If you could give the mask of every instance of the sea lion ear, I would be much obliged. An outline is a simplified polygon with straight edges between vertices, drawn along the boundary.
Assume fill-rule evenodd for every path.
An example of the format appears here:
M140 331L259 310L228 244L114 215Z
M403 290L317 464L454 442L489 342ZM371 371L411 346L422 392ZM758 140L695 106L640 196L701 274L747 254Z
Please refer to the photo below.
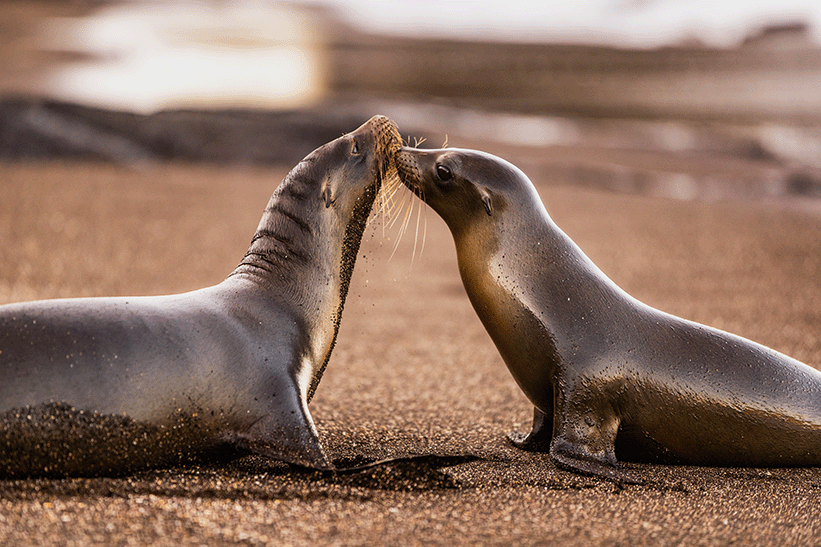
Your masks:
M323 191L323 197L326 209L327 208L329 208L333 202L332 198L331 197L331 191L330 186L326 186Z
M493 211L492 200L489 191L485 188L480 188L480 194L486 211L488 216L492 216L492 209Z

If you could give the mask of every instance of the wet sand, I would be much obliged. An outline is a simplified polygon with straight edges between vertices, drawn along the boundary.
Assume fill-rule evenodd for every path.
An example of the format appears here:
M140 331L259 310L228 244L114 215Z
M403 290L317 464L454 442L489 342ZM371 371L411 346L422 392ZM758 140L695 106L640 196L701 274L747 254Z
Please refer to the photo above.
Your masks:
M373 222L363 241L336 348L311 408L329 456L343 462L410 455L475 456L481 459L455 465L433 459L390 465L365 474L338 476L309 473L251 457L115 478L0 481L0 545L386 545L545 544L564 545L757 544L807 545L821 543L821 469L746 469L630 465L650 486L618 487L557 469L542 456L519 452L505 443L505 432L528 427L532 408L521 394L471 308L459 279L451 237L435 213L427 210L425 248L412 262L414 221L391 260L396 228L383 235L380 221ZM108 164L0 164L0 302L72 296L160 294L184 291L218 283L241 259L270 194L286 171L169 165L129 169ZM534 180L553 218L610 277L635 296L666 311L741 334L820 368L821 360L821 209L815 201L683 202L606 193Z

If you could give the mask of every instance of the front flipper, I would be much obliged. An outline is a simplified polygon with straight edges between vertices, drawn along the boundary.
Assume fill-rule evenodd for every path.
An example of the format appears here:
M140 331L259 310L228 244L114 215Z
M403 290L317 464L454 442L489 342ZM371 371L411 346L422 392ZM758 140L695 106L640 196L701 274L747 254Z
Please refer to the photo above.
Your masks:
M245 433L239 435L234 439L237 445L260 455L305 467L320 469L330 469L334 467L327 458L322 447L313 421L308 409L305 397L300 395L298 387L294 386L277 396L270 397L265 405L260 407L261 418L254 423ZM261 398L255 399L261 403Z
M519 432L511 432L507 434L508 440L516 447L522 450L533 452L549 452L552 437L553 425L552 416L549 416L534 406L533 424L530 434L526 434Z
M551 458L559 467L587 475L597 476L621 484L643 484L645 483L626 470L620 468L615 453L615 441L620 421L613 411L600 406L594 411L595 405L584 404L557 414L555 427L556 435L549 452Z
M630 472L619 467L618 462L602 460L578 450L578 447L567 445L563 442L555 442L550 452L550 457L558 467L574 472L599 477L620 484L629 484L644 485L644 481L640 479Z
M266 430L264 436L254 432L246 440L246 447L253 452L270 458L305 467L326 470L334 468L325 454L312 421L308 415L308 422L289 424L282 424L281 420L262 428Z

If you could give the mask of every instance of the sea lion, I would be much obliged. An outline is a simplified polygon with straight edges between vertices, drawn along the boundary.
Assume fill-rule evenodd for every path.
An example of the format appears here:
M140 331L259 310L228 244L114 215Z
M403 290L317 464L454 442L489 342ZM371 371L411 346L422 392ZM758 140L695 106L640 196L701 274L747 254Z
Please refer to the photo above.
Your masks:
M323 451L307 405L317 387L334 346L361 237L381 183L390 179L399 185L392 158L402 141L392 120L377 115L357 129L315 150L291 170L274 192L241 263L223 282L208 288L171 296L62 299L0 305L0 413L0 476L14 476L118 473L170 462L226 444L285 462L318 468L332 467Z
M821 372L787 356L744 338L662 312L634 299L610 280L550 218L531 181L516 167L503 159L477 151L453 149L423 150L405 147L396 154L400 179L443 218L454 237L460 274L470 301L521 389L535 406L533 429L528 436L511 435L511 440L520 448L547 451L558 466L618 481L635 479L616 460L726 466L821 466Z

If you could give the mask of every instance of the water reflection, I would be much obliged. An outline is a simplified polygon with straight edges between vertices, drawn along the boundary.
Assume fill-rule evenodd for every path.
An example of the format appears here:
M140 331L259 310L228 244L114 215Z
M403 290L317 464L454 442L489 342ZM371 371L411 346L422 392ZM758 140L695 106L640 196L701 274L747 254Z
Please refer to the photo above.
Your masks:
M282 5L258 2L194 3L119 4L108 7L84 18L52 18L45 27L43 38L47 48L76 54L83 60L56 68L45 80L51 95L61 99L110 108L141 112L187 107L208 108L245 107L290 108L308 105L320 97L325 86L319 32L315 21L305 12Z

